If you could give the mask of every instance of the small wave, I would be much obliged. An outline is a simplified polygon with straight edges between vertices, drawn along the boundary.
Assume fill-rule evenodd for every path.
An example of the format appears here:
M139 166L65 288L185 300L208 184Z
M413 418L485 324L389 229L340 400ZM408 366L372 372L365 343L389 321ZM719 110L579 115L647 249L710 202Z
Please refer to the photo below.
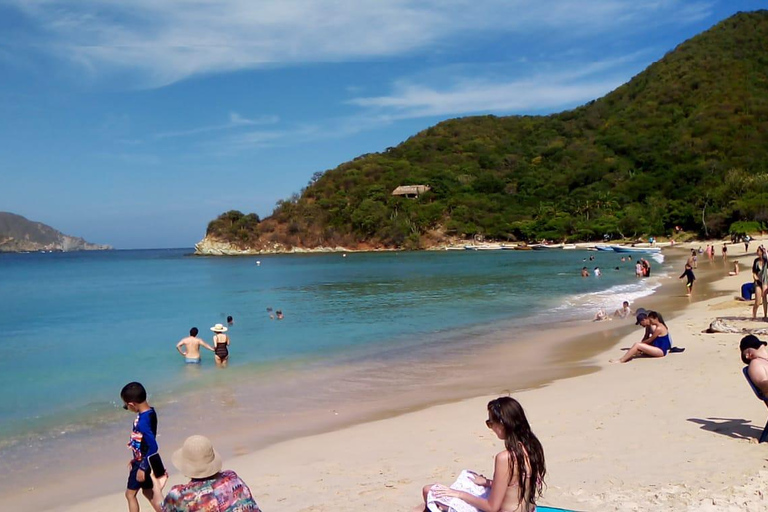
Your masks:
M570 317L577 318L584 318L592 315L595 310L602 307L610 312L620 307L622 302L626 300L631 304L642 298L653 294L655 290L661 286L661 280L657 278L652 280L644 280L634 283L618 284L604 290L593 292L573 295L565 298L561 304L549 310L549 312L556 313L561 316L565 314Z

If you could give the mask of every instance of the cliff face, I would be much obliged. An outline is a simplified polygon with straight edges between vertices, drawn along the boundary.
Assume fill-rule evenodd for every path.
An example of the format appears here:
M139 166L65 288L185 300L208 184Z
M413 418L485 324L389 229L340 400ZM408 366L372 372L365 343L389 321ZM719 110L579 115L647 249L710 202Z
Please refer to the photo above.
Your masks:
M86 250L111 250L112 246L90 243L81 238L66 235L47 225L29 220L21 216L6 212L0 212L0 252L25 252L48 251L59 251L64 252Z

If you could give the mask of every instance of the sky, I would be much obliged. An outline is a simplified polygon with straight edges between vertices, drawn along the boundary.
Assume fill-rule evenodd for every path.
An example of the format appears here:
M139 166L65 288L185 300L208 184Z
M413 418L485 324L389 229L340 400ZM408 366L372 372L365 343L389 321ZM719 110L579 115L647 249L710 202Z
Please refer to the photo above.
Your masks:
M208 222L229 209L269 216L277 202L301 191L315 172L329 170L362 154L382 151L443 120L472 115L542 115L570 109L609 93L679 44L737 12L768 8L766 0L592 0L588 2L549 0L0 0L0 210L13 212L92 242L110 244L119 249L189 247L203 238Z

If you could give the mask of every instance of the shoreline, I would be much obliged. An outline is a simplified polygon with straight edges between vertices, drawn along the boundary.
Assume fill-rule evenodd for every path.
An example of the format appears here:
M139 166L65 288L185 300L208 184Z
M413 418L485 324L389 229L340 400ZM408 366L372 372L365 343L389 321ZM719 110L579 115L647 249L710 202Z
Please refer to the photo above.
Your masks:
M205 396L194 396L190 404L174 401L170 403L149 402L159 407L161 448L178 444L190 433L217 431L212 436L225 457L249 453L287 440L336 430L482 394L494 389L538 387L554 380L595 371L590 365L582 364L612 336L605 333L627 326L620 322L593 323L585 320L562 320L553 328L547 319L547 325L539 324L520 331L516 321L504 323L506 331L497 326L480 329L482 335L475 329L463 333L455 339L467 340L455 345L446 356L444 344L436 344L419 360L428 365L430 377L425 380L425 368L417 365L403 366L401 361L387 359L377 365L362 365L353 357L340 369L316 368L317 380L305 378L291 384L285 409L303 411L286 414L267 411L267 420L242 411L256 398L246 389L225 386ZM103 427L93 439L90 431L69 433L59 437L55 453L46 450L46 445L39 444L5 459L3 466L16 469L0 491L0 500L25 508L46 509L61 503L79 502L108 492L119 491L123 484L122 461L125 457L126 418L116 425ZM352 382L358 387L353 391L330 400L311 393L335 380L342 384ZM489 373L481 364L488 359L507 361L507 367L517 368L512 384L508 380L505 366ZM272 388L259 389L259 394L284 402L276 383ZM32 458L41 462L27 478L19 468ZM585 336L598 340L597 344L581 347L572 338ZM72 460L90 460L85 466L73 464ZM551 346L542 353L542 341ZM84 491L82 481L90 482L89 488ZM566 351L559 350L569 344L575 345ZM593 337L594 332L604 332L601 337ZM220 424L215 418L227 418Z
M329 436L334 439L345 439L343 433L365 431L370 428L379 433L386 432L403 422L410 424L409 431L414 428L413 424L414 418L419 418L426 414L432 414L425 411L459 408L461 404L472 403L486 399L489 386L475 388L463 389L472 396L484 395L482 399L463 397L454 395L453 399L433 401L431 404L406 407L397 407L397 399L393 403L394 409L383 415L374 415L351 424L332 427L328 430L306 436L277 442L256 450L241 448L232 452L247 454L235 457L225 456L226 466L235 468L251 486L259 502L265 509L278 510L298 510L295 507L282 502L279 497L275 503L269 501L273 491L265 493L260 483L265 475L255 475L249 478L246 475L253 474L255 466L261 468L262 464L255 462L261 457L266 455L271 462L279 465L279 461L272 460L272 453L276 452L281 461L284 456L283 450L291 450L303 445L311 440L320 441L319 446L325 446L325 436ZM538 382L529 381L527 385L518 386L527 390L514 394L517 396L540 392L555 387L562 387L564 382L577 382L605 373L601 371L606 366L601 357L607 354L616 355L612 349L616 344L616 339L627 337L617 335L617 331L623 331L630 332L629 336L634 336L635 329L630 325L615 321L587 325L591 328L599 327L596 331L592 328L589 333L582 333L581 338L570 339L556 347L565 350L556 357L554 353L550 353L549 357L560 365L568 361L570 365L568 369L558 375L553 375ZM124 507L124 498L121 494L105 496L81 503L75 508L79 510L112 510L119 506ZM638 304L644 307L650 302L657 303L661 300L677 300L672 291L675 285L668 281L677 275L670 275L665 281L664 285L652 295L641 300ZM345 508L338 501L337 506L332 507L327 503L320 500L319 508L306 508L300 510L351 510L356 507ZM405 461L399 460L399 464L412 462L417 466L425 466L429 464L429 460L419 461ZM452 433L457 436L464 436L464 442L473 436L459 429ZM420 419L415 427L427 430L435 430L428 423L424 425ZM549 500L545 494L544 504L565 506L564 503ZM418 488L415 494L410 494L409 506L415 505L413 496L418 497ZM314 464L332 464L333 458L329 460L317 460ZM179 475L172 475L171 484L179 483ZM476 361L477 367L472 371L482 371L482 361ZM164 443L164 452L172 451L174 447ZM586 342L585 336L593 342L586 349L582 342ZM460 382L452 384L456 387L466 386L470 382ZM530 367L530 373L540 372L540 368ZM537 423L532 420L533 427L538 432ZM346 450L342 441L342 446L336 446L342 451ZM290 478L286 473L283 477L286 483ZM306 474L306 477L311 479L317 475ZM668 291L673 297L664 298ZM387 453L380 453L381 457L387 458ZM549 444L542 439L546 450ZM443 422L437 420L436 424L442 426ZM523 401L524 405L528 411L527 401ZM673 357L685 357L684 353ZM286 472L291 469L289 465L285 467ZM595 337L596 332L603 334ZM510 389L519 389L512 385ZM503 388L499 387L499 392L503 392ZM214 443L218 444L218 440L214 438ZM646 363L642 360L638 365ZM396 458L394 452L391 458ZM452 480L449 474L447 480ZM385 485L386 490L391 486ZM676 344L680 344L675 337ZM54 509L61 510L61 506ZM477 468L482 471L482 466ZM4 498L5 503L9 498ZM336 491L341 492L343 488Z

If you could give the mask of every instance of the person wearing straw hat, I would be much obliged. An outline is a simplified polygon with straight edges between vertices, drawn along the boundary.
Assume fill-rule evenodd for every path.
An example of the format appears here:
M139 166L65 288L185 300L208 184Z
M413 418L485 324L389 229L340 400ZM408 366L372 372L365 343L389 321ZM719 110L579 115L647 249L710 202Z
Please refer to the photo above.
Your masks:
M209 329L215 333L213 337L214 356L217 367L227 367L229 356L228 347L230 343L229 337L225 334L228 328L217 322L217 324Z
M222 459L207 437L200 435L192 435L185 440L181 448L173 454L172 461L178 470L191 479L187 484L173 486L163 500L163 512L261 512L248 487L233 470L222 470Z

